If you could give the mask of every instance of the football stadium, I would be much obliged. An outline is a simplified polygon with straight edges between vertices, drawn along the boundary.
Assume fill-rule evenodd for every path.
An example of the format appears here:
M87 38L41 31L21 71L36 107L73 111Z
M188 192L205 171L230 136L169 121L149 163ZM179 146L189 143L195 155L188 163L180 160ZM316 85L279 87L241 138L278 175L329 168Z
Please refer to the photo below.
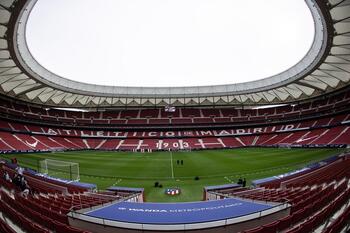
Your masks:
M233 0L179 0L159 1L155 0L75 1L62 1L24 0L0 0L0 232L7 233L191 232L294 233L333 233L350 231L350 0L292 0L303 8L277 7L282 1L248 1L243 3ZM270 62L273 66L286 61L290 63L270 72L265 66ZM259 39L263 32L267 33L274 49ZM284 48L297 52L299 47L302 51L293 61ZM247 50L253 44L262 47L264 52ZM296 33L303 30L309 33L308 40ZM74 31L82 36L73 45ZM61 66L74 71L66 73L56 68ZM103 83L104 76L111 76L114 81ZM291 24L280 20L276 16L289 18ZM231 60L239 51L243 52L237 60ZM53 28L59 33L48 38ZM249 17L255 22L243 25ZM101 37L105 41L102 46L97 39ZM74 72L83 79L73 79ZM80 68L78 60L87 62ZM253 24L266 25L254 29ZM276 50L285 56L274 55ZM232 21L241 21L234 27ZM68 45L61 41L68 38Z

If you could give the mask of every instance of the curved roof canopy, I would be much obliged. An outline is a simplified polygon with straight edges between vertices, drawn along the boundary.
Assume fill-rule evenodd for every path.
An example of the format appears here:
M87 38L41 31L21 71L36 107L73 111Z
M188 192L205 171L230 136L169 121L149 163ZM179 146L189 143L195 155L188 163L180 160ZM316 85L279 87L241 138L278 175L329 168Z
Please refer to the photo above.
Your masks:
M302 100L336 90L349 84L350 78L350 0L306 0L314 19L315 27L315 36L313 44L307 55L297 64L286 71L277 75L260 80L245 83L213 86L152 88L153 87L118 87L94 85L81 83L62 78L50 72L36 62L29 52L25 38L26 23L31 10L35 6L36 0L19 1L7 0L1 0L0 8L0 93L30 102L52 106L69 107L100 107L123 106L160 106L170 104L179 106L190 105L275 104Z

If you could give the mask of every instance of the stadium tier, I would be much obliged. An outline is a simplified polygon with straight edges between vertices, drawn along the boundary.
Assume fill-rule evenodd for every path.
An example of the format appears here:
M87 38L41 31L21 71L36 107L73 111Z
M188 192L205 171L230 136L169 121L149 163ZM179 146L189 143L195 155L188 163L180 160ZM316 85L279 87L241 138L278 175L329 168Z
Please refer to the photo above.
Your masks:
M185 150L230 148L250 146L317 146L345 145L350 143L349 134L350 116L348 105L350 101L350 92L346 91L339 94L305 103L259 109L219 108L212 109L202 108L194 109L178 108L172 116L162 114L165 109L147 109L95 112L80 112L65 110L49 110L20 104L7 100L2 101L0 120L0 151L37 151L81 149L124 150Z
M59 125L76 126L93 126L100 125L101 127L122 126L147 126L151 127L155 125L190 126L195 125L240 125L248 122L253 123L278 122L282 118L285 120L289 120L326 115L336 112L347 110L350 102L350 96L349 91L333 96L331 96L321 101L317 100L307 103L288 105L284 106L258 109L220 108L176 108L176 112L164 112L164 108L152 109L121 110L93 112L87 111L76 111L49 109L45 108L44 109L33 106L24 105L4 100L0 102L0 113L2 117L11 118L15 117L27 121Z
M101 129L89 128L89 129L78 127L73 128L53 125L38 125L35 123L23 123L16 121L0 120L0 151L27 151L34 150L39 151L58 150L81 149L122 150L134 150L147 149L152 150L211 149L230 148L250 146L311 146L316 145L320 146L343 145L350 144L350 139L348 136L350 123L349 118L350 114L340 114L327 117L317 118L287 123L280 123L272 125L266 123L254 127L255 124L238 127L221 127L203 129L202 127L193 124L191 129L165 130L166 129L142 130L136 129L127 131L122 129Z

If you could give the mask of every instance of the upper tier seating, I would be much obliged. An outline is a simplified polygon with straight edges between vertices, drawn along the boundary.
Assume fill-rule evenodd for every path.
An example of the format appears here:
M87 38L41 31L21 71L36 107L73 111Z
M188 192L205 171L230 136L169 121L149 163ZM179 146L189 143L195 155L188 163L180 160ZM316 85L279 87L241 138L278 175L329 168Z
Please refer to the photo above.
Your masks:
M65 110L50 109L48 110L22 104L10 102L6 100L1 101L0 106L0 115L11 118L13 115L19 119L27 120L31 120L35 122L44 122L61 125L89 125L93 126L100 125L123 125L127 124L138 125L163 125L216 124L221 124L228 123L233 124L247 121L260 123L290 119L305 117L314 117L317 115L334 113L336 111L348 110L347 106L350 102L350 90L321 100L317 99L311 102L294 105L289 105L267 108L255 109L223 108L176 108L176 112L165 112L163 108L147 109L131 109L110 111L90 112L81 112ZM318 125L323 124L329 124L329 122L319 122Z

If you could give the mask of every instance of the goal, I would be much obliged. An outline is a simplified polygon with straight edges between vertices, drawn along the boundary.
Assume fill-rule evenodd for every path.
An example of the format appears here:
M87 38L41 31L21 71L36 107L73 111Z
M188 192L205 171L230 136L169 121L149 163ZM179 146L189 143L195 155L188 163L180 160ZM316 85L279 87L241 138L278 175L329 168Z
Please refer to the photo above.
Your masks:
M282 143L278 144L279 149L280 148L284 148L291 149L292 148L292 144L290 143Z
M185 148L176 150L179 152L191 152L192 151L191 147L187 147Z
M80 180L79 169L79 164L77 163L65 161L48 159L44 159L46 160L41 160L39 166L39 172L50 176L69 180L78 181Z

